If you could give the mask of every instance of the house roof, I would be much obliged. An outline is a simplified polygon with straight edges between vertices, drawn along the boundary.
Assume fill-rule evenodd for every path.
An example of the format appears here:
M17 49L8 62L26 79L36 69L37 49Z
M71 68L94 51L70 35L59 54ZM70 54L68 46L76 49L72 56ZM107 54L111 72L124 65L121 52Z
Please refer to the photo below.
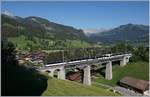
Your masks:
M149 85L148 81L134 78L132 77L127 76L123 78L120 80L120 83L122 83L130 86L131 87L138 89L143 91L146 90L147 86L149 86Z
M81 77L81 73L77 72L76 73L72 73L74 74L69 75L69 79L72 80L79 80Z

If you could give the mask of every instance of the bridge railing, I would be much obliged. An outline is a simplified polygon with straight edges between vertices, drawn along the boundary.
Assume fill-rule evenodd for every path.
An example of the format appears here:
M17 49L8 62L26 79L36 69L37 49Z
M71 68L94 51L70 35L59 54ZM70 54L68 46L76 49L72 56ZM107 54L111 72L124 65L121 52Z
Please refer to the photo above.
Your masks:
M102 57L97 58L93 59L95 58L91 59L93 58L88 59L76 60L72 61L68 61L56 63L49 64L46 66L55 65L66 65L69 64L67 65L72 64L76 64L80 63L78 64L82 63L85 64L91 62L105 62L110 60L114 61L112 60L120 60L126 55L132 56L131 55L133 54L117 54L119 55L114 55Z

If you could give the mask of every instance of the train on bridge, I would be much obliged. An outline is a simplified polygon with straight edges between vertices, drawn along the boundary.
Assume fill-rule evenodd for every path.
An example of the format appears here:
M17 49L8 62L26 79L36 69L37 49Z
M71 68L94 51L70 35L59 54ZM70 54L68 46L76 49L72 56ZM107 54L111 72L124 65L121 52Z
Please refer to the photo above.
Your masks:
M49 75L53 77L54 75L54 71L57 70L58 72L58 78L60 79L64 79L65 81L66 77L65 78L66 74L66 67L68 66L72 66L75 68L73 69L79 68L79 67L83 69L84 72L83 77L83 84L90 85L91 85L91 65L98 64L98 65L103 64L107 65L106 66L105 74L105 78L108 80L111 80L112 78L112 62L116 61L120 61L120 66L122 66L122 67L126 65L129 61L129 58L133 55L130 53L126 54L116 54L118 55L107 54L103 56L98 58L94 58L79 60L72 61L66 62L61 62L57 63L47 64L42 68L41 67L40 71L45 72L47 71Z

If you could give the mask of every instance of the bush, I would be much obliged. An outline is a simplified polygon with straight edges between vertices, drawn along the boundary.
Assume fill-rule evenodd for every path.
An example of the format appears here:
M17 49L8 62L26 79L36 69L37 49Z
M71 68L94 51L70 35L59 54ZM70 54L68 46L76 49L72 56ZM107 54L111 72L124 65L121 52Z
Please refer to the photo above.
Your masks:
M133 46L129 44L124 43L120 43L118 44L117 44L111 48L113 53L124 53L128 52L132 53L132 56L130 60L135 62L138 61L144 61L148 62L149 60L149 48L143 45L139 45L138 47Z
M132 55L131 60L136 62L137 61L144 61L148 62L149 60L149 49L148 48L143 46L144 45L141 45L134 49L133 53L132 51L133 57Z

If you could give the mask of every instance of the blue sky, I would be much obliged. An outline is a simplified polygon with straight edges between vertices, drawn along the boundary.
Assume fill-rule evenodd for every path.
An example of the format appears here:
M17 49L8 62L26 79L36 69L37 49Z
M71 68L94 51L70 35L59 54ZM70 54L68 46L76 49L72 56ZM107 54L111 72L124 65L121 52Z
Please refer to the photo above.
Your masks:
M148 2L146 1L132 1L134 2L128 1L123 2L119 1L109 1L105 2L101 1L89 2L80 2L82 1L76 2L52 2L48 1L43 2L23 1L17 1L13 2L7 1L3 1L2 4L2 11L6 10L11 12L12 13L16 16L26 17L31 16L37 16L45 18L49 20L50 21L66 25L74 26L74 27L83 29L90 28L96 28L94 29L101 28L110 28L117 27L117 26L129 23L137 24L141 24L148 25L148 16L149 18L148 11Z

